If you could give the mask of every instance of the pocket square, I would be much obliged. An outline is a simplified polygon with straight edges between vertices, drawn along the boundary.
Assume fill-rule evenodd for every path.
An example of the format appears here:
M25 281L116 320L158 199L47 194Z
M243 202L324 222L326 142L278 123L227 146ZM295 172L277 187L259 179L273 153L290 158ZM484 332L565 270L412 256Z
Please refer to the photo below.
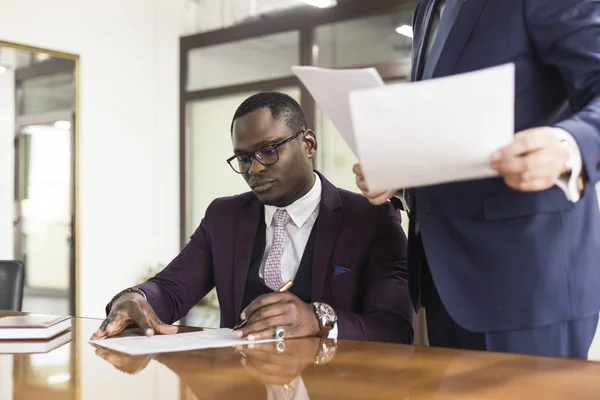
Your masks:
M334 271L333 275L334 277L345 273L350 271L350 269L337 265L334 266Z

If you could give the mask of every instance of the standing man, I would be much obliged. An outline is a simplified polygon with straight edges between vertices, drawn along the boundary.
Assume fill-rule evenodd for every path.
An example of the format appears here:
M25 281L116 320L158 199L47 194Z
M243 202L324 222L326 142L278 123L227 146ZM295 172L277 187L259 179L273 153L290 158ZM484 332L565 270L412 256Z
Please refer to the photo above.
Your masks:
M412 81L416 81L462 73L511 62L516 65L515 134L513 143L492 155L490 162L501 178L452 183L408 190L411 217L409 233L409 284L416 309L425 306L430 344L437 346L557 356L586 358L597 327L600 302L600 217L594 184L600 179L600 0L419 0L415 10ZM357 184L373 204L380 204L397 194L396 189L374 194L367 189L360 167L356 165Z

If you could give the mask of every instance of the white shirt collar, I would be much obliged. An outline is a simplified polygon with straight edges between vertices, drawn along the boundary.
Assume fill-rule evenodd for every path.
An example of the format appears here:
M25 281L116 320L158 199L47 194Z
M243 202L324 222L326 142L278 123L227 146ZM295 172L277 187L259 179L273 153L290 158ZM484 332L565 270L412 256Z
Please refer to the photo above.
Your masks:
M296 227L301 228L319 205L321 200L322 188L321 180L317 174L315 174L315 182L311 190L302 197L286 207L280 208L287 211L290 216L292 221ZM274 207L276 206L265 205L265 223L267 227L270 227L272 222L275 211L281 207Z

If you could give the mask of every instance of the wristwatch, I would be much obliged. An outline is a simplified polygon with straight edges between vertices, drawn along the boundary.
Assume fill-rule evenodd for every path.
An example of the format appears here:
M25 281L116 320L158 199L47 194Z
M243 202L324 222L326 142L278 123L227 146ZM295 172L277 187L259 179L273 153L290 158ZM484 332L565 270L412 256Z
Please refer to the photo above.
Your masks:
M319 349L315 358L313 362L316 365L321 365L325 364L329 362L334 358L337 348L337 342L334 340L326 339L322 339L319 345Z
M320 329L315 336L324 338L328 336L329 332L333 329L337 321L337 317L335 312L332 307L325 303L318 302L314 302L313 305L315 314L319 323Z

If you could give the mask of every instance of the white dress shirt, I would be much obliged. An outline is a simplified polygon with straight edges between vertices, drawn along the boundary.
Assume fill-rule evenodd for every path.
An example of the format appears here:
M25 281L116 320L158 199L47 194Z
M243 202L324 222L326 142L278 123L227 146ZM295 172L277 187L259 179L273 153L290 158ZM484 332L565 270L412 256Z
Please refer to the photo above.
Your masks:
M286 207L280 208L287 211L291 219L290 223L286 226L287 238L281 262L282 277L282 281L294 280L298 270L310 235L318 216L322 190L322 185L319 176L315 174L315 183L309 192L302 197ZM272 244L275 227L273 221L274 214L278 207L266 205L264 214L266 227L266 245L259 271L260 278L264 279L264 271L268 255ZM338 335L337 323L329 333L328 338L332 339L336 339Z
M563 175L557 179L555 183L565 194L568 200L572 202L576 202L580 199L581 195L578 185L578 180L583 168L581 152L573 136L568 132L559 128L554 128L554 132L559 140L567 142L573 150L572 168L570 173ZM429 53L435 37L436 37L440 19L444 11L445 5L445 1L441 1L437 9L434 13L429 41L427 45L427 54Z

